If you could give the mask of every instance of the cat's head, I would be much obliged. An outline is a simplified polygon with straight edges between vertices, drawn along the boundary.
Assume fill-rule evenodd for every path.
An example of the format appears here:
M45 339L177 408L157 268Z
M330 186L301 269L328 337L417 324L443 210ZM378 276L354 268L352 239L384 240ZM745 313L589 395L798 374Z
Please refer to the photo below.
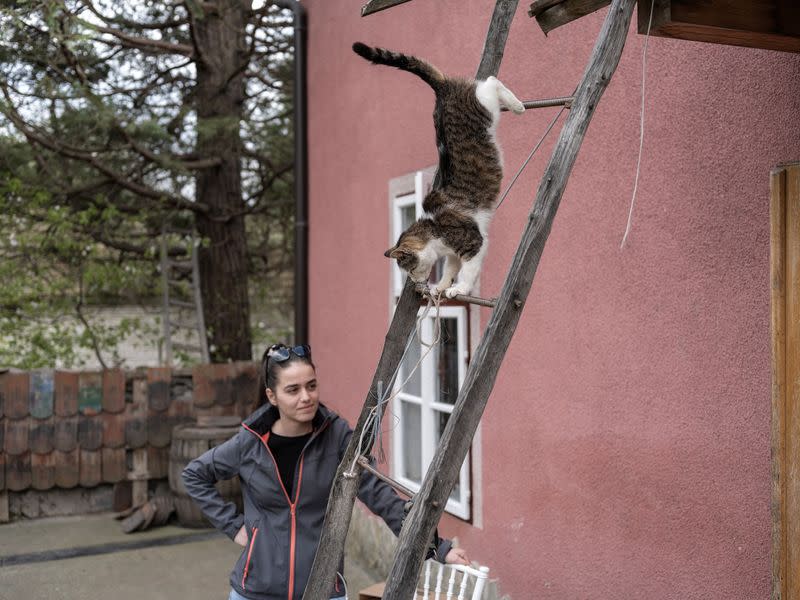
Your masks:
M438 257L430 247L430 236L423 230L413 224L399 238L397 244L385 252L385 256L396 260L399 268L406 272L415 283L426 283L430 273Z

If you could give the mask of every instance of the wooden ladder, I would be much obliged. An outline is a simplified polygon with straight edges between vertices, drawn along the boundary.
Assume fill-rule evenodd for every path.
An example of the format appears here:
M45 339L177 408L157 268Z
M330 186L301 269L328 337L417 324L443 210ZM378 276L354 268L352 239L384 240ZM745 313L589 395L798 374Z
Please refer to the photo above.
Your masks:
M410 600L430 541L467 454L508 346L518 323L567 182L594 111L619 62L636 0L613 0L582 78L574 94L569 113L539 185L535 202L500 295L468 370L436 452L403 526L383 597L387 600ZM414 331L420 298L413 283L407 279L393 316L378 365L353 435L337 472L331 492L322 535L303 600L325 600L341 559L363 465L356 460L360 438L371 412L376 407L379 387L390 381L398 366L408 339ZM476 78L483 79L498 72L511 22L519 0L497 0ZM397 0L376 0L382 8L397 4ZM373 440L368 437L366 448L371 448Z
M210 359L203 311L198 259L198 247L199 241L194 231L171 228L166 225L162 228L160 250L160 268L162 276L162 346L159 350L159 361L162 365L169 366L173 364L175 351L193 354L203 363L209 363ZM170 255L169 242L178 235L190 245L187 249L188 260L177 260ZM197 344L174 340L173 336L180 331L192 332L197 338Z

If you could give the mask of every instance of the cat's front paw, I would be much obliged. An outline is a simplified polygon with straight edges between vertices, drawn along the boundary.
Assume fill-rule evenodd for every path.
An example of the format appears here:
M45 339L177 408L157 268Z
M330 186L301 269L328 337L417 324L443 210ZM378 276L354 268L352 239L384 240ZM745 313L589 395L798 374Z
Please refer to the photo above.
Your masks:
M438 285L430 285L427 290L429 295L434 298L439 296L445 291L445 287L441 287Z
M462 284L456 284L448 288L444 292L446 297L451 299L458 295L468 295L471 290L466 286Z
M517 101L517 102L512 104L510 108L513 113L518 114L522 114L527 110L522 102Z

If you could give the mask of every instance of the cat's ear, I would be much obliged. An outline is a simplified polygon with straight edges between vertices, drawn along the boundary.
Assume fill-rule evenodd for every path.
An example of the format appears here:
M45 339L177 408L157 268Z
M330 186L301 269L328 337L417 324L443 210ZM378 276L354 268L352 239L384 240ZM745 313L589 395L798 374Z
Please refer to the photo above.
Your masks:
M399 260L403 258L407 258L411 254L407 251L399 248L396 246L391 248L383 254L388 258Z

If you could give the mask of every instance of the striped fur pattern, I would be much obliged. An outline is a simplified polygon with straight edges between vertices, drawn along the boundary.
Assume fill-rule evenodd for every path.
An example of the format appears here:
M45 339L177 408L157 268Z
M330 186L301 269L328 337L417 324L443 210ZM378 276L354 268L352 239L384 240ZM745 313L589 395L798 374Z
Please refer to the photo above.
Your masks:
M352 48L362 57L376 64L391 66L416 74L434 90L436 97L434 120L440 153L439 173L442 185L428 193L423 202L424 215L401 234L395 246L386 251L385 255L396 260L415 282L427 282L432 268L441 257L445 259L442 278L432 289L433 293L443 292L448 297L471 292L477 281L488 244L488 230L499 194L503 174L501 153L495 137L501 105L518 114L525 110L521 102L495 77L479 80L446 77L434 66L419 58L357 43Z

